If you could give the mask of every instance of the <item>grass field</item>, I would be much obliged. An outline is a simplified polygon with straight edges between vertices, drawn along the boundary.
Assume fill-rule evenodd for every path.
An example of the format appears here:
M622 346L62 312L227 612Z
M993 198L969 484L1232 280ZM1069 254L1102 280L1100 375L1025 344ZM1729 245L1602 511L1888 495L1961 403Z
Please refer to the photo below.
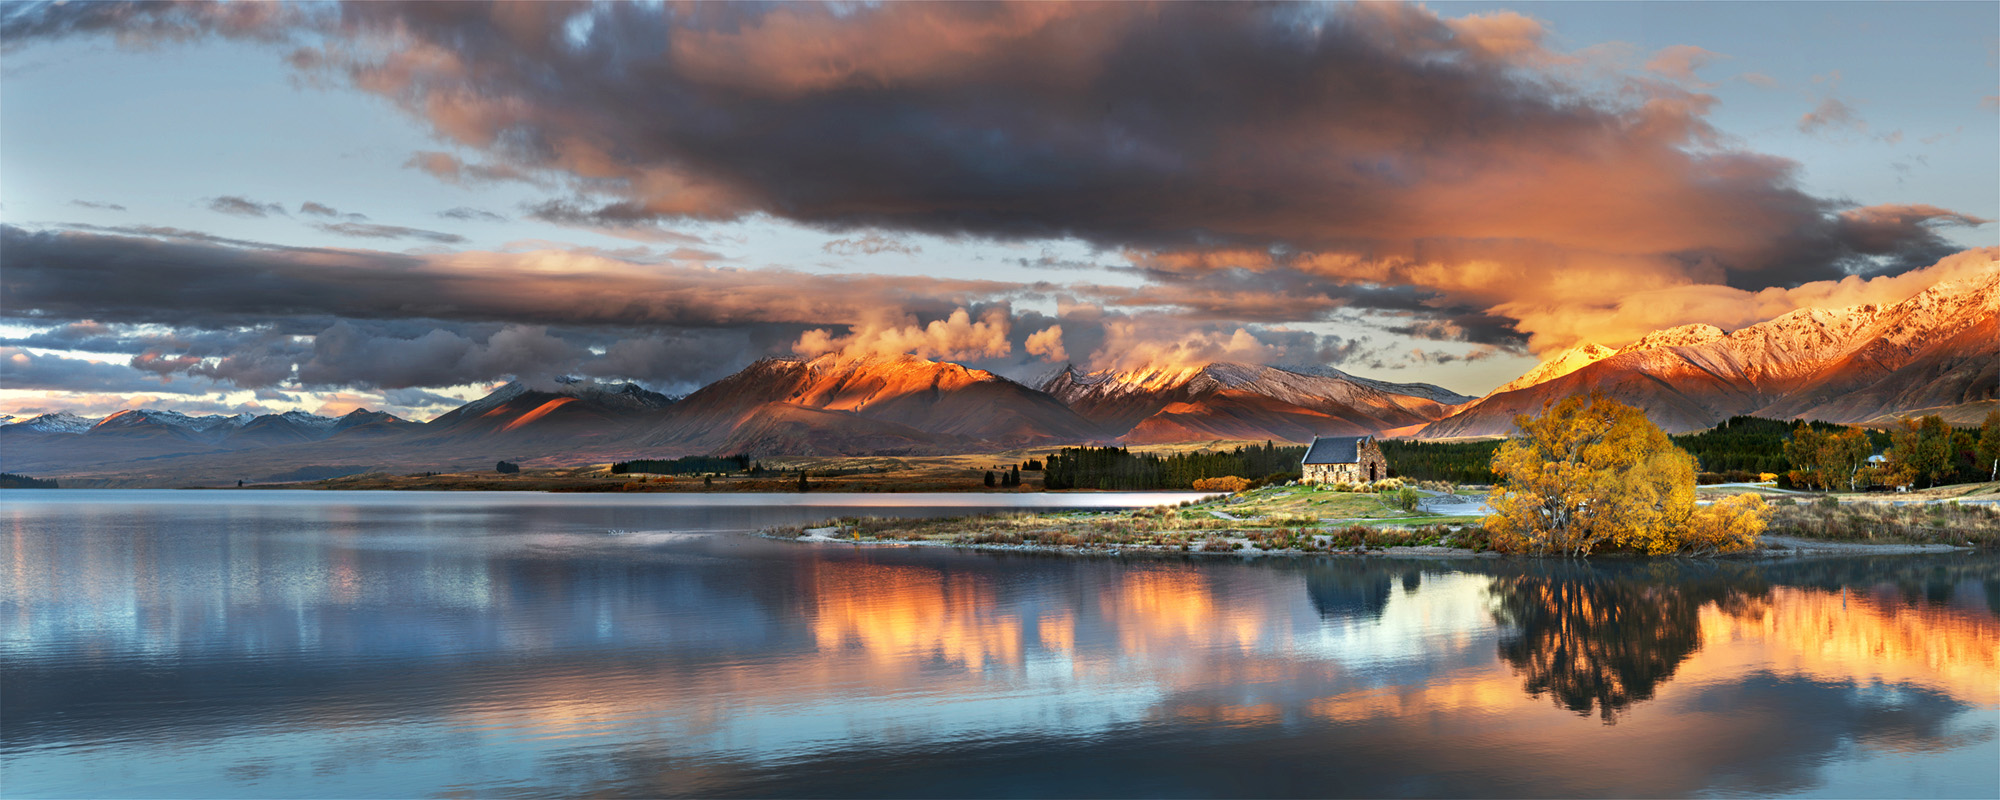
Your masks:
M1404 547L1461 547L1477 551L1488 549L1475 517L1448 517L1402 510L1388 497L1303 485L1267 487L1184 505L1113 512L1077 511L1008 514L936 519L841 518L818 525L773 529L767 534L869 542L909 541L965 545L1020 545L1088 549L1141 549L1212 552L1272 551L1301 552Z

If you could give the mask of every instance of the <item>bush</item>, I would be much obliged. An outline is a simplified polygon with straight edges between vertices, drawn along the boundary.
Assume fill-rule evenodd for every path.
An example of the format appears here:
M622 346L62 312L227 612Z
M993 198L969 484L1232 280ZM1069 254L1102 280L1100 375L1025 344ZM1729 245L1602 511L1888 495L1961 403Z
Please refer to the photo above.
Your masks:
M520 468L518 464L502 460L496 463L496 472L503 474L515 474L520 472Z
M1404 511L1415 511L1421 499L1421 495L1412 488L1405 487L1394 491L1393 496L1395 504Z
M1192 487L1195 491L1240 493L1249 487L1250 481L1244 478L1235 476L1218 477L1198 479L1192 482Z

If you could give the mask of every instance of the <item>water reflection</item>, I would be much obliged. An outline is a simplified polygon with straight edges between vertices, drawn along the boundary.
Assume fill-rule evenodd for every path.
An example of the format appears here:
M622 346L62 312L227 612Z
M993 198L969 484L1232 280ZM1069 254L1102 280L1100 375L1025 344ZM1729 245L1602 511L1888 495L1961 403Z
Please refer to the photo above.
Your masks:
M405 505L8 507L0 518L10 562L0 566L0 758L12 796L402 796L437 793L752 796L1108 795L1584 795L1796 792L1992 796L2000 787L1990 765L2000 707L2000 560L1991 556L1829 560L1766 564L1588 565L1493 561L1111 559L796 544L690 534L712 510L637 508L606 499L551 508Z
M1557 565L1496 579L1492 589L1496 619L1513 630L1500 642L1499 655L1523 677L1525 690L1537 697L1547 693L1558 705L1586 715L1594 709L1607 724L1633 704L1653 698L1659 685L1672 678L1679 666L1701 646L1703 610L1713 608L1725 616L1740 616L1762 610L1770 590L1755 569L1725 566L1665 564L1644 567Z

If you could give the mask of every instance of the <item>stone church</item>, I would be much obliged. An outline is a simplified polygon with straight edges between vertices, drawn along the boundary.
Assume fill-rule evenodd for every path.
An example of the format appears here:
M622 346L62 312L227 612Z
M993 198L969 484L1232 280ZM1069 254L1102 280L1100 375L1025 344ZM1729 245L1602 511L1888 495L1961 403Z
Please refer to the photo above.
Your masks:
M1389 476L1386 462L1375 437L1374 436L1315 437L1302 462L1302 481L1319 484L1371 482Z

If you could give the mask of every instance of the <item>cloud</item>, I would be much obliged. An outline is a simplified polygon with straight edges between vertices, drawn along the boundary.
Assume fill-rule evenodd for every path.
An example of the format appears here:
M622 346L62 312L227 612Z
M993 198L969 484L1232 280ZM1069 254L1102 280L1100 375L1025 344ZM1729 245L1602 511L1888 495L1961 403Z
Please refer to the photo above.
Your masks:
M120 204L105 202L99 202L80 200L72 200L69 205L96 210L119 211L127 211L126 207Z
M287 215L281 203L261 203L238 196L221 196L204 199L204 206L213 211L229 215L260 218L275 215L283 216Z
M16 347L0 347L0 385L9 390L50 390L74 392L206 394L215 391L215 384L205 381L173 381L149 375L124 365L48 354L38 354Z
M1502 314L1524 320L1523 328L1534 333L1532 350L1545 354L1575 342L1594 341L1615 348L1661 328L1691 323L1705 323L1731 330L1762 322L1801 308L1841 308L1866 304L1891 304L1905 300L1940 281L1967 278L2000 265L2000 248L1980 248L1951 255L1930 266L1901 273L1871 277L1851 276L1836 280L1810 282L1794 287L1769 287L1755 290L1708 284L1684 284L1633 290L1619 299L1596 304L1536 307L1522 302L1497 309Z
M443 244L457 244L467 241L463 236L447 233L390 225L355 222L344 222L340 223L317 223L312 226L324 232L342 236L361 238L413 238Z
M1063 331L1061 325L1054 325L1030 335L1026 340L1025 349L1029 354L1039 356L1050 362L1061 362L1069 360L1069 356L1063 345Z
M1728 57L1693 45L1673 45L1659 50L1642 66L1645 70L1677 82L1700 86L1708 86L1696 74L1697 70L1716 60Z
M304 215L331 218L340 218L355 222L365 221L369 219L364 215L356 213L343 213L334 208L327 205L311 201L306 201L299 207L299 213Z
M310 358L299 365L299 379L307 385L400 388L467 384L505 375L531 380L548 379L568 373L584 358L585 350L551 334L542 326L508 325L480 341L440 329L412 338L375 334L343 320L315 336Z
M1502 348L1612 339L1655 313L1626 303L1635 296L1725 296L1917 269L1956 249L1941 230L1984 222L1949 209L1897 214L1807 192L1794 161L1750 150L1713 128L1699 70L1719 56L1685 44L1655 51L1637 71L1584 51L1559 51L1541 21L1512 11L1453 16L1420 6L1384 3L1302 7L1235 4L591 5L376 4L236 13L196 6L37 8L5 20L10 39L110 33L160 41L206 35L294 41L293 63L311 78L379 95L431 128L444 149L415 153L408 165L457 184L529 179L568 193L526 208L528 218L649 242L702 243L676 228L692 221L776 217L827 231L877 231L840 242L923 234L1009 240L1068 238L1125 259L1142 285L1063 287L1074 302L1111 308L1102 318L1176 316L1147 328L1172 352L1191 324L1205 331L1183 350L1213 349L1233 336L1368 308L1407 314L1409 335L1435 333ZM285 290L260 299L220 286L212 299L168 286L151 297L265 315L287 306L361 318L432 316L525 324L789 324L852 334L868 328L863 289L884 291L882 330L900 330L1053 288L986 282L961 291L936 281L903 287L878 275L832 284L797 272L655 271L575 253L468 254L410 259L309 249L290 251L220 241L221 272L266 274ZM38 272L22 283L45 308L145 316L114 287L85 290ZM1821 134L1862 125L1848 103L1830 94L1799 125ZM1066 350L1099 352L1088 326L1063 318ZM189 252L146 254L124 245L125 256L177 261ZM134 269L88 261L78 275Z
M706 241L700 237L667 228L653 215L627 204L613 204L592 208L575 201L551 200L529 206L527 217L558 225L583 229L638 241L700 243Z
M475 208L462 206L438 212L437 216L448 219L471 222L507 222L508 218L499 214Z
M1814 109L1801 116L1797 126L1801 132L1810 134L1834 131L1865 131L1866 124L1852 107L1839 98L1830 95L1821 99Z
M928 359L957 361L996 358L1008 355L1013 347L1008 337L1012 319L1005 308L988 309L976 321L965 308L958 308L945 318L920 325L912 318L898 323L875 319L857 326L846 336L837 336L825 328L806 331L792 348L794 352L808 357L837 352L848 358L885 357L909 354Z
M181 235L173 229L154 229L154 236L117 235L71 230L32 230L0 223L1 279L9 315L47 319L231 327L313 315L357 319L437 319L476 322L502 321L533 325L584 325L722 327L761 323L824 325L833 320L856 320L887 307L927 316L943 316L972 299L1003 299L1036 289L1032 284L910 276L818 275L783 269L726 269L685 262L641 264L598 255L550 250L510 253L476 251L419 255L368 250L282 247Z
M405 167L420 170L442 181L456 185L478 184L508 181L537 182L523 171L510 166L468 163L451 154L437 151L419 151L404 163Z
M851 256L864 254L875 255L887 252L899 253L905 255L914 255L921 252L922 248L879 233L870 233L863 236L831 240L821 247L824 252L844 256Z
M1726 147L1704 117L1715 98L1634 75L1602 90L1566 78L1583 56L1549 49L1541 22L1512 12L1449 17L1419 6L1375 3L1306 8L1242 4L895 4L858 8L709 4L673 11L643 6L411 6L371 4L344 7L337 19L305 14L270 18L330 40L296 64L392 100L454 146L482 155L484 174L443 150L419 153L411 165L451 180L561 175L584 195L534 211L538 218L656 236L645 222L769 214L817 226L1012 238L1073 236L1101 246L1181 250L1219 245L1394 254L1440 240L1468 253L1489 240L1521 241L1571 253L1696 260L1724 283L1769 285L1838 276L1850 267L1832 234L1828 201L1800 190L1792 161ZM1690 78L1714 53L1676 45L1650 58L1651 75Z

